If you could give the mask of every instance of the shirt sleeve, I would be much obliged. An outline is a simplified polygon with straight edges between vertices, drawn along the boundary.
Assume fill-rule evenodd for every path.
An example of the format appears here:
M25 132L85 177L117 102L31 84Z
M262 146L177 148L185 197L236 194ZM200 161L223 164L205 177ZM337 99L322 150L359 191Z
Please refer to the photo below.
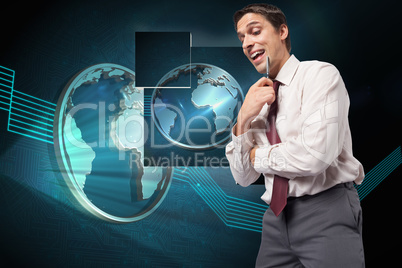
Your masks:
M233 131L236 125L232 128L232 140L226 147L226 156L229 162L231 171L235 181L239 184L244 187L248 186L257 180L261 173L256 172L254 168L251 164L250 157L250 151L254 146L254 142L252 130L249 130L241 135L237 136L233 135Z
M306 74L303 85L301 101L301 113L299 118L299 122L285 122L290 125L296 123L299 127L297 136L278 144L264 146L257 149L254 166L255 171L261 173L275 174L290 179L297 177L315 176L325 171L329 165L336 165L336 159L342 150L343 142L348 121L349 98L343 81L338 71L333 65L325 63L311 68Z

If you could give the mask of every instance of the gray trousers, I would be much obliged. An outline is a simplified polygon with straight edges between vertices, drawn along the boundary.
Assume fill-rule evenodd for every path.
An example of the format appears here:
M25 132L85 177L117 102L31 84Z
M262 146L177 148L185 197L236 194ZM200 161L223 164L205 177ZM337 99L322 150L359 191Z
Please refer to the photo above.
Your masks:
M362 213L358 194L352 183L346 183L337 185L323 192L314 195L295 198L289 198L286 207L277 218L269 208L264 215L262 237L260 248L256 262L256 267L284 267L288 268L295 267L320 268L360 268L365 266L362 238Z

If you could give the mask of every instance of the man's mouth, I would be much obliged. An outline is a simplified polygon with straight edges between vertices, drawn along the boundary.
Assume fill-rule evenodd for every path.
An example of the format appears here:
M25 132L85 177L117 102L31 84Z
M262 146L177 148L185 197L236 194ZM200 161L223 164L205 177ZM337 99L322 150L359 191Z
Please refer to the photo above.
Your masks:
M262 59L263 55L265 54L265 50L259 50L254 52L250 55L250 58L255 62L260 61L258 60Z

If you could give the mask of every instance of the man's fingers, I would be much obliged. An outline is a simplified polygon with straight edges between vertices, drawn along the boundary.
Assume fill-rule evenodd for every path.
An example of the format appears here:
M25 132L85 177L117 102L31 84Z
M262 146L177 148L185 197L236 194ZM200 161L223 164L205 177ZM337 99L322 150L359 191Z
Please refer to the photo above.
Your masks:
M260 91L259 94L256 94L256 100L255 100L258 104L258 102L263 103L268 103L269 105L273 103L274 102L276 97L275 94L274 89L273 91L272 87L264 87L263 90Z
M244 116L244 120L256 116L261 110L261 109L266 103L270 105L275 99L275 92L272 86L273 84L272 80L265 77L262 77L250 88L241 107L241 111Z
M273 81L270 79L266 77L263 77L259 79L255 84L255 85L259 87L268 86L273 86Z
M260 96L274 95L275 97L275 92L272 86L262 86L264 87L259 87L256 89L258 93L257 95Z
M274 102L276 98L275 94L269 94L269 98L268 96L266 103L269 105L270 105Z
M274 93L267 93L269 94L265 95L263 99L264 103L268 103L266 104L270 105L274 102L276 97Z

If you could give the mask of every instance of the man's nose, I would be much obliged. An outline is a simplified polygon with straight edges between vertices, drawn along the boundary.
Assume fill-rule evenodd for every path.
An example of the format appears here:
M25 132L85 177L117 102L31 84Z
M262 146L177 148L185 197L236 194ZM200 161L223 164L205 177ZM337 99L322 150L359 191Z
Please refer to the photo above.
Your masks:
M244 38L242 46L243 49L246 49L252 46L253 44L252 38L250 38L247 34Z

